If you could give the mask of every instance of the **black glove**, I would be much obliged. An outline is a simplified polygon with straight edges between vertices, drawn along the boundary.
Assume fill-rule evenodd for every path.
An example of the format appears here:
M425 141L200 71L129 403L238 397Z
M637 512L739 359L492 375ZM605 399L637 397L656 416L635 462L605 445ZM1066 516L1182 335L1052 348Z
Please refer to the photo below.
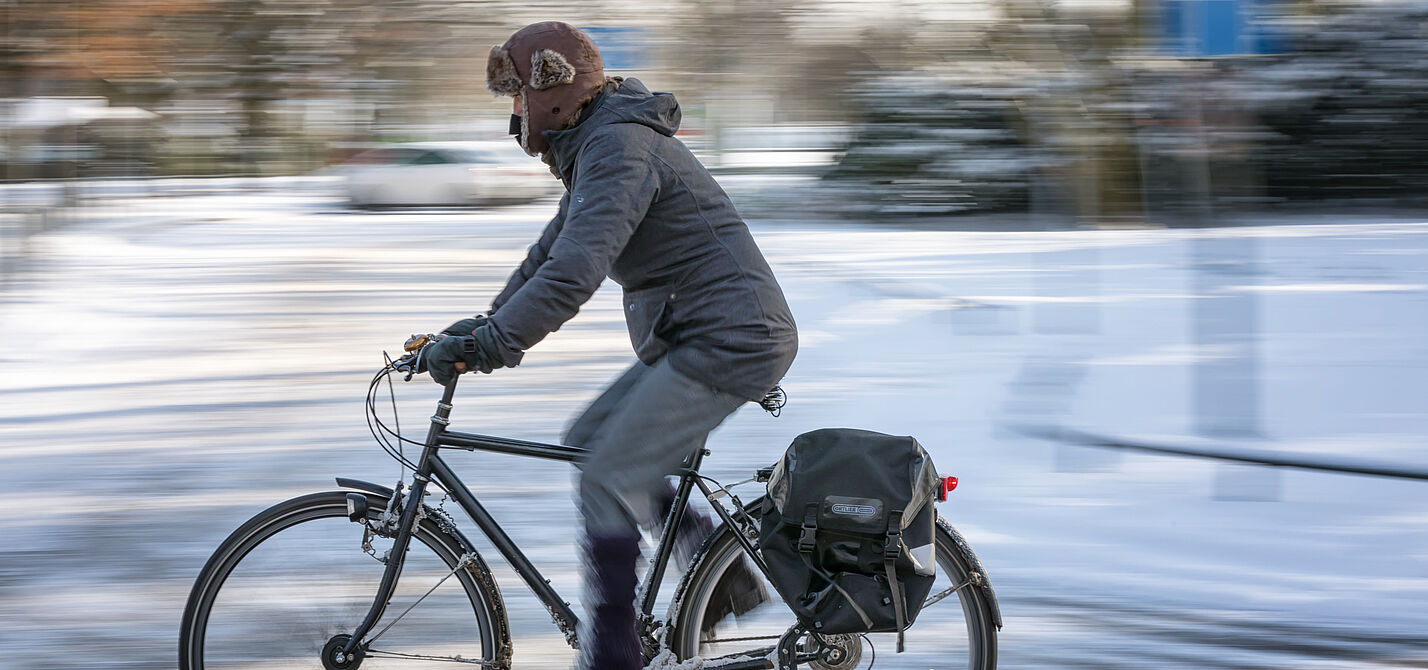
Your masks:
M505 366L496 354L496 344L490 326L482 324L469 335L448 335L429 346L422 354L424 366L434 381L444 386L461 373L456 367L456 362L464 363L466 372L476 370L487 374L498 368Z
M483 325L487 322L488 318L487 314L479 314L473 317L460 320L442 331L442 333L447 335L468 336L472 334L474 330Z

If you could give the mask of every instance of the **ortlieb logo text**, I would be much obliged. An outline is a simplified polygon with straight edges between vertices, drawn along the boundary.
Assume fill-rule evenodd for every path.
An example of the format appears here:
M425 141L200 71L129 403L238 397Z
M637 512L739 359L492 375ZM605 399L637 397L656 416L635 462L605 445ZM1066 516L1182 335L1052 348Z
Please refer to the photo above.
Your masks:
M861 517L872 516L877 513L875 507L866 505L842 504L832 504L831 509L832 513L836 514Z

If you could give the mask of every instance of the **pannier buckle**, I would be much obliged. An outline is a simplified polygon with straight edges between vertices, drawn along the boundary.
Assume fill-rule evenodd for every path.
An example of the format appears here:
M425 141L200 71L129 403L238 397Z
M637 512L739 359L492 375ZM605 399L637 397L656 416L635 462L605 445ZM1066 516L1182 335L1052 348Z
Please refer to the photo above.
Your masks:
M801 525L801 533L797 545L798 550L802 553L811 553L815 548L815 542L817 527L817 517L819 505L815 504L810 504L806 506L803 521Z
M893 512L890 516L888 528L885 538L885 543L883 553L884 560L887 562L895 562L901 552L902 543L901 539L902 511L898 510Z
M801 533L797 545L799 552L808 553L813 551L815 547L816 526L812 526L805 524L801 526Z
M899 557L902 543L900 530L889 530L886 535L883 553L883 557L885 561L894 561Z

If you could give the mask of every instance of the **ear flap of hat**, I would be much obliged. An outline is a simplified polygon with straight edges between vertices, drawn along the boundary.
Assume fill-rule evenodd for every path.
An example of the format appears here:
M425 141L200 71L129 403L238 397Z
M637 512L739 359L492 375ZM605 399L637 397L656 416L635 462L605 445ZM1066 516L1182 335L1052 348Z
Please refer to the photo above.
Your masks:
M487 69L487 89L498 95L514 96L520 93L522 85L514 63L508 51L500 46L493 46L488 58Z
M575 70L563 55L549 49L539 49L532 54L532 66L530 80L531 87L537 90L543 90L559 85L569 84L575 79Z

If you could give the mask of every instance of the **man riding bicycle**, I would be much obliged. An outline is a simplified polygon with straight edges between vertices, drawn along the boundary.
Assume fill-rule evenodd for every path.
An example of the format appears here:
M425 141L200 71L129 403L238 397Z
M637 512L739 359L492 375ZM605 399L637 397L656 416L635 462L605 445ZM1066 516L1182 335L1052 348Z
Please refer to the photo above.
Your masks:
M573 317L608 275L624 289L624 311L637 362L611 384L570 427L564 442L591 450L580 468L579 497L584 526L587 630L581 636L581 667L590 670L630 670L643 666L633 604L641 526L656 527L668 504L666 477L676 472L721 422L747 401L760 401L789 368L797 350L796 325L777 281L731 201L710 174L675 136L681 113L672 94L651 92L637 80L605 76L599 50L585 34L565 23L543 22L524 27L490 52L486 84L493 93L513 97L512 133L526 152L543 160L567 188L556 214L484 315L459 321L424 356L434 380L444 384L460 372L518 366L525 351ZM729 607L737 613L753 605L745 598Z

